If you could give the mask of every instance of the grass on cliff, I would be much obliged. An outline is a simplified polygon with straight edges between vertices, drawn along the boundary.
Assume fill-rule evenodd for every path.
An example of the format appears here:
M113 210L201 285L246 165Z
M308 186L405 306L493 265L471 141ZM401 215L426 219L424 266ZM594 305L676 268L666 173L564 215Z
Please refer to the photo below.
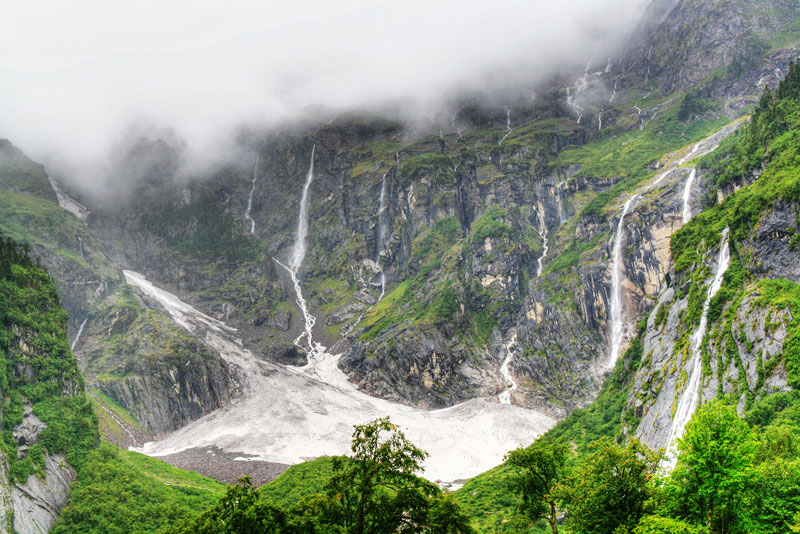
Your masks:
M646 320L638 324L638 333L605 382L596 401L587 408L576 410L539 439L546 440L567 439L579 454L571 460L576 462L588 454L587 446L604 436L622 440L623 416L630 389L642 357ZM473 520L479 532L511 534L537 532L547 532L543 525L535 525L521 518L516 513L520 498L509 488L507 480L511 469L502 464L470 480L460 489L454 493L454 500ZM629 417L625 424L636 425Z
M159 460L137 453L123 450L104 442L100 447L90 452L71 490L69 503L52 529L51 534L140 534L153 533L178 521L195 517L201 511L213 506L225 491L226 486L215 481L192 472L177 469Z
M12 479L23 482L31 475L44 475L44 453L62 453L71 465L78 467L84 462L87 451L98 443L97 422L89 402L83 393L83 381L66 337L67 314L61 306L54 282L45 270L28 256L29 248L0 235L0 391L4 392L0 414L2 421L2 437L0 447L8 460ZM36 443L24 452L18 449L18 441L13 435L13 428L22 422L26 407L31 407L34 414L47 424Z

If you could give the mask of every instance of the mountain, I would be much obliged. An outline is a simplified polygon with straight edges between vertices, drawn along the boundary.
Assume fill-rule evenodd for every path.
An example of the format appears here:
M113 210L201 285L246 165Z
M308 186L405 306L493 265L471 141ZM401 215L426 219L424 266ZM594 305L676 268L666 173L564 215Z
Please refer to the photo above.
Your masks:
M787 99L764 88L776 88L800 50L800 8L795 1L761 0L757 2L684 0L656 3L611 58L596 58L535 88L535 95L498 104L468 99L420 125L358 112L266 131L244 130L228 163L187 177L181 147L160 139L138 138L117 153L104 188L82 189L65 178L57 181L7 141L0 143L0 230L23 243L55 279L76 357L106 438L222 478L246 457L271 474L305 458L346 452L352 424L372 413L391 412L430 443L432 472L451 485L500 462L506 451L563 421L553 432L569 435L595 413L601 420L587 434L637 437L652 448L666 446L691 416L696 399L735 396L742 414L768 395L794 388L792 291L797 281L797 205L791 191L791 114L767 105ZM458 442L451 425L458 425L484 449ZM458 466L439 469L456 450L463 458ZM219 463L202 460L220 449Z

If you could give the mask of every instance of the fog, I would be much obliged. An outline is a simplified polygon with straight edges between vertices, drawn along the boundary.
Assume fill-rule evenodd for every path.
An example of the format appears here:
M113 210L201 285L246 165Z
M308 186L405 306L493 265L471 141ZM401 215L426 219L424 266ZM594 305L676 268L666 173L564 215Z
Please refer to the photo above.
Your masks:
M47 0L40 2L13 2L3 8L0 36L0 138L7 138L34 157L59 159L76 168L103 160L132 128L169 132L199 154L219 145L240 124L271 124L288 121L314 106L342 110L403 102L404 108L425 114L443 105L444 99L461 91L501 92L531 87L560 68L585 64L588 59L605 62L614 45L638 20L648 0L501 0L479 2L468 0L423 0L255 1L70 1Z

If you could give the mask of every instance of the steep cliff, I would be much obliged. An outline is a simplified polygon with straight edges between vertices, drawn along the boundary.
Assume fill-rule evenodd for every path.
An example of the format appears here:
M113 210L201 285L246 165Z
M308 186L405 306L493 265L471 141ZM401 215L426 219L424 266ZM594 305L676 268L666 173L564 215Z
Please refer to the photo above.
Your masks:
M232 372L217 354L209 352L202 343L189 338L161 313L135 298L123 280L121 269L110 260L99 241L92 236L85 222L95 216L64 190L40 165L32 161L7 141L1 141L0 149L0 228L10 236L29 244L31 253L52 273L62 303L68 314L68 325L81 370L87 378L88 388L103 391L137 416L147 430L158 433L173 430L202 415L229 403L236 391Z
M61 508L66 504L70 485L75 478L75 468L81 466L87 451L98 443L97 421L83 391L83 380L70 350L66 335L67 316L60 304L55 284L46 271L28 257L29 250L0 235L0 389L4 393L0 414L4 431L0 449L0 532L45 533L55 521Z
M644 358L628 403L627 424L650 447L667 446L682 433L682 427L699 404L723 395L738 403L740 413L765 396L797 388L797 315L800 311L798 292L800 256L796 246L800 212L797 161L797 117L800 70L794 65L778 89L764 94L750 124L730 140L720 152L704 160L706 185L713 190L728 183L749 183L697 217L672 238L672 260L670 264L670 282L659 296L655 312L650 315L644 349Z

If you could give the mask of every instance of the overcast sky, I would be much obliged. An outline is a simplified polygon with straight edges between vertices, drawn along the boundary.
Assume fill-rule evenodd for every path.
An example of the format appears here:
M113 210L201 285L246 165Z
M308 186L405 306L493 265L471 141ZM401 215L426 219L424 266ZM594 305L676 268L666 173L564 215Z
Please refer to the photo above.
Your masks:
M0 133L34 156L54 150L75 161L103 156L132 121L171 127L190 142L203 143L241 122L285 120L304 107L318 105L346 108L392 100L428 102L457 87L481 86L494 78L497 85L531 79L563 61L582 61L598 49L596 39L619 34L636 22L647 0L404 0L299 0L223 1L105 0L29 0L5 4L0 22Z

